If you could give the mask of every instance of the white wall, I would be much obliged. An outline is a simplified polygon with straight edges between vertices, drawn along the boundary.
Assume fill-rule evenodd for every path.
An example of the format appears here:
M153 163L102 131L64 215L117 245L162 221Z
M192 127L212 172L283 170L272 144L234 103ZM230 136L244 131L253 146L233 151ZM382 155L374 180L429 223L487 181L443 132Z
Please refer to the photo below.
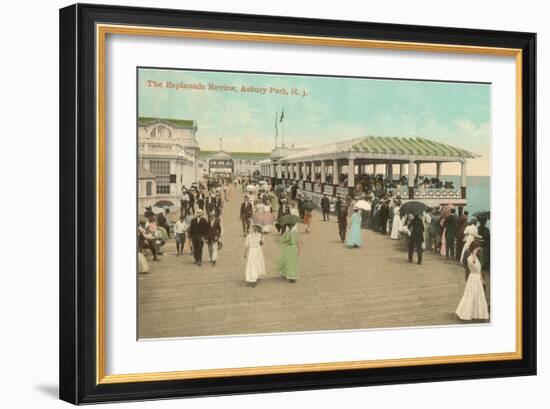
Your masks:
M23 204L16 206L20 214L3 227L0 309L2 328L1 406L8 408L43 408L67 406L57 400L58 317L58 260L57 253L58 231L58 188L54 181L58 179L58 9L70 2L49 0L4 2L1 29L2 53L0 96L4 138L2 172L9 185L2 189L13 199L24 199ZM516 2L465 0L458 2L396 0L389 2L345 1L331 2L283 0L260 2L256 0L216 0L100 1L88 0L89 3L121 4L220 11L418 24L529 31L538 32L538 108L539 158L550 154L549 143L542 137L548 134L548 95L539 91L548 88L550 27L548 23L549 11L543 9L545 2L527 0ZM530 402L533 408L547 407L549 401L550 363L548 350L550 321L546 313L550 307L548 271L549 263L540 256L539 261L539 377L484 380L261 395L125 404L111 407L208 408L231 407L247 408L268 407L341 407L356 406L376 408L498 408L519 407ZM550 171L550 161L539 161L539 207L550 199L545 175ZM539 255L549 246L550 220L539 220ZM5 200L0 204L3 215L13 213L13 200ZM27 138L9 138L20 134L19 123L25 123ZM36 166L21 165L21 151L26 162ZM9 232L17 232L17 240Z

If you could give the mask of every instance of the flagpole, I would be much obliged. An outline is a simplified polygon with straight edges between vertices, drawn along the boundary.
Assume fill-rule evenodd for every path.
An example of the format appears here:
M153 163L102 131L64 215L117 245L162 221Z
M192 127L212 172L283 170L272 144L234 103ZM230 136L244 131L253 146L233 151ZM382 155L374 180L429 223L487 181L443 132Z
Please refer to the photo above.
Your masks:
M277 124L278 116L278 112L276 112L275 119L275 148L277 148L277 139L278 135Z

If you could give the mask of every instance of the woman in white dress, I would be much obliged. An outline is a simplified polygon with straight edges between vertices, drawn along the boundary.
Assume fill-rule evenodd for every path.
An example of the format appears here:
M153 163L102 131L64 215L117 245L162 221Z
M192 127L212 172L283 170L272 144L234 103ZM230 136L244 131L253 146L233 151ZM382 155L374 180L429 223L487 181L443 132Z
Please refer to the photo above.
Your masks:
M464 230L464 244L460 258L461 263L462 262L466 251L470 246L475 239L478 239L482 237L478 234L477 221L474 218Z
M262 235L261 233L262 227L258 225L253 225L251 231L246 237L244 258L247 259L246 265L245 278L246 282L250 283L254 287L255 287L259 278L266 275L265 262L262 248L263 244Z
M400 211L401 203L402 202L398 201L393 209L393 219L391 232L390 237L391 239L398 240L400 236L400 232L401 232L403 228L403 224L400 215Z
M485 320L489 319L488 307L483 286L483 280L481 272L481 264L479 260L478 255L480 248L478 243L474 242L470 247L471 254L467 258L467 262L469 273L464 293L460 302L456 310L456 314L460 320L470 320L474 319Z

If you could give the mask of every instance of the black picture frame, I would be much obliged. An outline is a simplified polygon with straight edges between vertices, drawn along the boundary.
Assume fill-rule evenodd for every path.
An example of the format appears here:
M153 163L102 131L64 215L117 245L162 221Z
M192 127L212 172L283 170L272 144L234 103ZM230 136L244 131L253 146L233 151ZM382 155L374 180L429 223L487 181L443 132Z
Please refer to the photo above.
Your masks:
M60 399L76 404L102 402L317 389L527 375L536 375L536 46L536 34L529 33L357 22L236 14L78 4L60 9L60 306ZM96 23L104 23L280 34L456 45L513 48L522 50L522 193L522 342L521 359L512 360L311 372L123 383L102 384L97 382L96 327L96 210L96 75L94 62L96 57Z

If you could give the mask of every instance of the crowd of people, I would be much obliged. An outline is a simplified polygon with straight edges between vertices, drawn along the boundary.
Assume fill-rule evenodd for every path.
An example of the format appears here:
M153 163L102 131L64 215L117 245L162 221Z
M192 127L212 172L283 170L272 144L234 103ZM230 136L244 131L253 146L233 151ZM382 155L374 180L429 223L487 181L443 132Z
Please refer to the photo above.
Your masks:
M328 222L333 212L336 217L339 238L347 248L356 249L363 247L362 229L369 229L395 240L406 242L408 249L408 262L412 263L415 251L417 264L423 263L423 252L428 251L450 260L455 260L463 265L466 273L466 290L455 313L463 320L488 318L488 309L485 290L488 283L483 278L483 273L488 274L490 267L490 235L486 217L470 218L467 211L458 216L455 208L448 206L432 209L427 208L408 212L401 211L403 204L398 192L378 194L368 189L377 187L375 178L365 182L365 191L355 192L354 196L338 196L335 201L324 194L319 202L323 221ZM205 184L182 189L179 220L173 225L173 230L178 258L186 252L193 255L196 266L202 266L205 245L209 262L215 267L223 242L224 229L222 223L224 204L229 201L230 186L242 185L243 200L239 207L239 214L244 240L245 280L252 288L267 274L263 250L267 234L274 233L280 235L281 250L275 270L292 284L298 279L300 245L299 241L298 224L304 224L304 234L311 234L314 204L310 196L298 190L296 185L270 188L267 184L255 183L246 178L208 180ZM138 225L140 272L145 272L149 269L142 251L149 249L155 262L162 253L162 247L170 237L171 231L164 213L154 214L148 210Z
M488 319L489 280L483 279L490 274L490 231L488 225L489 212L482 212L476 217L469 217L469 211L464 211L460 216L454 207L447 205L432 209L419 207L403 212L401 197L397 194L385 194L379 197L370 192L357 195L353 200L348 196L344 201L339 197L336 208L339 226L338 230L341 240L345 240L347 213L351 210L351 226L346 243L349 248L362 247L361 228L371 229L395 240L405 239L408 251L407 261L412 263L415 251L418 265L423 263L423 251L429 251L448 260L455 260L463 266L467 282L464 294L456 313L461 320ZM362 208L357 206L362 202L367 202ZM344 207L341 203L348 203Z

